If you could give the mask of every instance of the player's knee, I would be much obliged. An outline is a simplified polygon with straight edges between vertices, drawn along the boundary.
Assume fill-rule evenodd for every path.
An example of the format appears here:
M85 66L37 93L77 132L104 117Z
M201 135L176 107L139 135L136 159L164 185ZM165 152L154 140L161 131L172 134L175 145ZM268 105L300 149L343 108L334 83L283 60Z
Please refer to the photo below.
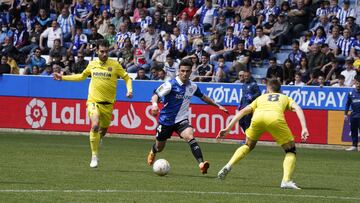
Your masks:
M285 153L291 153L296 154L296 147L294 146L291 147L286 149L284 149Z

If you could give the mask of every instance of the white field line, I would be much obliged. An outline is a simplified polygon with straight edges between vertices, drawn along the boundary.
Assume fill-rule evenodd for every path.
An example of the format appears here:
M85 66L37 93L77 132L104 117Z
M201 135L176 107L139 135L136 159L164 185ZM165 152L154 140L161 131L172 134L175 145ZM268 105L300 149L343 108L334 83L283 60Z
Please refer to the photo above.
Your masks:
M0 190L0 193L159 193L182 194L195 194L214 195L237 196L257 196L280 197L290 197L303 198L326 199L351 200L360 200L360 197L356 197L334 196L311 195L281 194L265 193L261 193L231 192L223 192L201 191L182 191L160 190L113 190L109 189L107 190Z

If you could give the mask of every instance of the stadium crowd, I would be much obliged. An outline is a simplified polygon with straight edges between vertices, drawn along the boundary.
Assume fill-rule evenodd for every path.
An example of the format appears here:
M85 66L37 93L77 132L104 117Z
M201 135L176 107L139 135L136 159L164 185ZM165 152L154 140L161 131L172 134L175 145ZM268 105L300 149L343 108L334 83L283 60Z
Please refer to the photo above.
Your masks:
M90 61L96 56L96 44L98 39L106 39L110 44L110 56L116 58L129 73L135 73L138 80L169 80L176 76L180 59L190 58L193 63L191 78L193 81L208 82L243 82L244 70L267 70L264 79L276 78L284 84L349 87L353 85L355 75L360 74L360 6L356 6L354 2L333 0L290 0L286 1L278 0L176 0L21 0L3 0L0 6L0 53L1 57L0 72L5 73L19 74L19 66L24 68L23 75L51 75L55 72L67 75L82 72Z

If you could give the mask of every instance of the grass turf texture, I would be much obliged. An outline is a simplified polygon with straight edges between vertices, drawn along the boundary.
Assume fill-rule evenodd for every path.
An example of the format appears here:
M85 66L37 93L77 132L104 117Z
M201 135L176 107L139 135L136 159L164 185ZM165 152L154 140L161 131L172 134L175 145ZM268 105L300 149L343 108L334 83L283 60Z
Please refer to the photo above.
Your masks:
M146 163L146 156L153 142L150 140L106 138L100 150L100 164L98 169L89 169L90 153L88 138L84 136L41 135L17 133L0 133L0 202L174 202L346 202L360 202L359 183L359 159L360 153L356 152L351 153L343 151L310 149L298 149L297 164L294 178L297 184L304 189L299 191L291 190L281 190L279 186L282 176L282 165L284 154L280 147L271 147L259 146L233 169L225 181L221 181L216 178L217 172L228 160L239 145L199 143L205 157L211 164L208 175L201 174L188 146L185 142L168 142L165 151L159 154L156 158L165 158L170 162L171 168L170 174L164 177L160 177L152 173L152 169ZM96 193L92 190L101 190Z

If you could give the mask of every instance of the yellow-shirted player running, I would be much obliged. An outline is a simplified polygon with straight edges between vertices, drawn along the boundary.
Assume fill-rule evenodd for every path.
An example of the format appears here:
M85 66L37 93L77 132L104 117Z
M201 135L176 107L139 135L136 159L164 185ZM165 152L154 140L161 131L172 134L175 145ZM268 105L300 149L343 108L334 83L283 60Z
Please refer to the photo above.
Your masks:
M132 99L132 81L128 74L116 60L108 59L109 46L108 41L102 40L97 44L98 60L91 61L83 72L79 74L64 76L55 72L54 77L55 80L74 81L79 81L84 80L91 75L91 79L90 83L87 103L87 107L91 122L90 139L90 144L92 155L90 167L95 169L98 165L98 152L100 140L106 133L111 122L114 102L115 103L117 82L119 77L125 80L127 91L126 96Z
M296 149L293 136L285 120L284 111L289 110L295 111L300 121L302 129L301 136L302 140L305 141L309 135L304 114L300 106L289 97L280 93L281 84L278 80L273 79L268 82L267 88L268 93L262 95L255 100L249 105L237 113L235 116L225 129L219 131L217 138L223 137L230 132L234 125L244 116L253 112L253 115L250 126L245 133L247 138L246 140L246 144L237 149L230 160L218 173L218 178L223 179L231 170L232 166L246 156L251 150L255 148L256 144L260 137L265 132L269 132L277 143L282 146L286 153L283 165L283 178L280 187L286 189L300 189L291 179L295 167L296 157Z

